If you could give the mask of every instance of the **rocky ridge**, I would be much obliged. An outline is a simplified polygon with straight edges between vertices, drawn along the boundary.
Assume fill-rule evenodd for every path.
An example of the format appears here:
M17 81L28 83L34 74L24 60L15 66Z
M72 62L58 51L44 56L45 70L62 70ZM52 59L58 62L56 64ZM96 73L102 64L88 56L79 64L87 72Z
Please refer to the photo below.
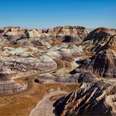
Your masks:
M116 67L116 55L115 57L116 51L115 49L116 45L115 41L116 39L116 35L115 37L116 32L115 30L103 29L96 29L88 34L87 39L86 37L83 43L84 44L86 44L91 45L88 52L92 52L92 56L85 58L87 59L78 60L77 62L79 65L75 70L71 71L72 76L77 82L81 84L81 86L80 90L72 92L65 96L57 100L54 104L55 110L54 108L55 115L62 116L72 115L77 116L77 115L81 116L86 115L91 116L93 115L98 116L115 116L116 114L116 94L115 90L116 86L116 82L115 78L116 72L115 73ZM89 47L88 45L87 48Z

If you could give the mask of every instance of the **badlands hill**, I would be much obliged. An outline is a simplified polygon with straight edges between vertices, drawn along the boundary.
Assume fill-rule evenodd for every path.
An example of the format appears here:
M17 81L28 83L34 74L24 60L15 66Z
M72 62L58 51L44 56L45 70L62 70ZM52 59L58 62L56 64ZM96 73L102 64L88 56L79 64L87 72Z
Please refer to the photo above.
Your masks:
M72 77L77 79L80 84L81 82L81 86L80 90L72 92L65 96L57 100L54 104L55 110L54 109L55 114L61 116L59 115L66 116L68 115L81 116L85 115L90 116L115 116L116 114L116 87L116 48L115 50L116 44L116 30L112 30L103 28L99 28L89 33L87 37L84 39L83 44L87 46L87 51L89 47L89 52L93 52L91 56L82 60L78 60L77 62L79 65L75 70L71 71Z
M68 116L72 115L77 116L81 116L85 115L92 116L103 116L110 115L115 116L116 112L116 48L116 29L100 28L95 29L91 31L85 27L79 26L61 26L47 29L26 29L18 27L7 27L0 29L0 96L12 96L16 95L20 98L23 91L26 97L32 96L31 100L34 101L34 98L42 93L41 101L37 105L37 100L36 102L37 106L35 108L26 106L25 108L19 107L14 103L15 108L17 108L16 113L11 113L14 110L10 109L9 111L11 116L17 116L15 115L21 113L25 116L29 115L32 116ZM53 84L56 89L57 86L58 92L50 86L48 92L45 94L43 94L45 89L46 84ZM9 109L5 104L3 108L2 104L0 107L0 115L7 116L8 114L3 113L1 109ZM67 91L65 88L67 88L67 84L71 91ZM43 91L38 89L42 88L39 86L43 86ZM61 85L58 86L57 84L63 84L63 85L63 89ZM32 89L36 87L36 93L34 89ZM27 110L30 113L26 114ZM40 94L37 90L41 91ZM33 92L30 94L29 92ZM16 103L20 105L20 103ZM53 93L51 92L56 91ZM25 102L22 103L26 104Z

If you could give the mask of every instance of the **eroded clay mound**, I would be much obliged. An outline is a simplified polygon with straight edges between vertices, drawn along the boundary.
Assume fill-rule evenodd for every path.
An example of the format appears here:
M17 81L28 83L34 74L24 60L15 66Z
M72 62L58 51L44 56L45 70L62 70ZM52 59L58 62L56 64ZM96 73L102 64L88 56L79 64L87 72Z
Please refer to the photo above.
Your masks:
M116 77L116 48L115 50L116 46L116 35L110 35L113 33L114 34L115 31L113 29L111 32L111 29L109 34L109 30L105 31L100 31L96 30L91 33L95 36L90 36L91 34L87 37L90 39L86 39L90 42L92 42L91 45L93 46L90 52L92 52L92 56L91 56L88 58L84 60L78 61L76 62L80 64L80 69L88 71L94 73L99 75L97 76L110 77ZM89 48L89 45L88 46Z
M115 81L116 73L116 48L115 50L116 44L116 37L115 33L116 33L114 30L104 29L96 29L95 31L91 32L85 40L86 44L92 54L90 57L83 60L78 60L77 62L79 65L79 67L72 71L71 74L71 78L75 78L76 82L81 83L81 87L79 90L75 91L72 92L67 95L62 97L55 102L54 105L54 112L56 116L71 116L69 115L78 116L115 116L116 114L116 79ZM109 78L103 79L100 77L111 77Z
M54 105L54 112L56 116L86 116L84 115L89 116L115 116L116 112L116 94L115 89L116 91L116 87L114 84L114 86L104 83L103 85L102 82L97 82L95 83L83 83L81 89L77 91L72 92L67 95L62 97L55 102Z
M101 28L98 28L90 32L87 36L86 38L85 36L83 43L85 48L93 52L97 51L96 50L96 49L100 49L100 48L108 43L109 43L110 39L113 38L114 35L115 37L116 33L116 29Z

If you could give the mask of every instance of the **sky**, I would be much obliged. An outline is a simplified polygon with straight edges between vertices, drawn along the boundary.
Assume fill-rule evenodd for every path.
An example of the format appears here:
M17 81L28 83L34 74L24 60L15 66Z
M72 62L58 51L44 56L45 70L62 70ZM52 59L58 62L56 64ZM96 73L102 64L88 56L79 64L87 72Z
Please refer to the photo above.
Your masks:
M62 25L77 25L84 26L90 28L101 27L105 27L116 28L116 0L0 0L0 27L9 26L13 26L30 27L34 27L41 28L57 26Z

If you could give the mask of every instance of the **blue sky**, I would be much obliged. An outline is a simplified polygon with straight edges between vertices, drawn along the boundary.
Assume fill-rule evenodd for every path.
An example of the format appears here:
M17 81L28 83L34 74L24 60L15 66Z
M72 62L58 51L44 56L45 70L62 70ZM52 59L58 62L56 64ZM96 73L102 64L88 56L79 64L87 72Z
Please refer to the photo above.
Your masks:
M80 25L88 27L93 28L101 26L110 27L116 28L116 0L0 0L0 27L7 26L14 26L33 27L48 27L60 25Z

